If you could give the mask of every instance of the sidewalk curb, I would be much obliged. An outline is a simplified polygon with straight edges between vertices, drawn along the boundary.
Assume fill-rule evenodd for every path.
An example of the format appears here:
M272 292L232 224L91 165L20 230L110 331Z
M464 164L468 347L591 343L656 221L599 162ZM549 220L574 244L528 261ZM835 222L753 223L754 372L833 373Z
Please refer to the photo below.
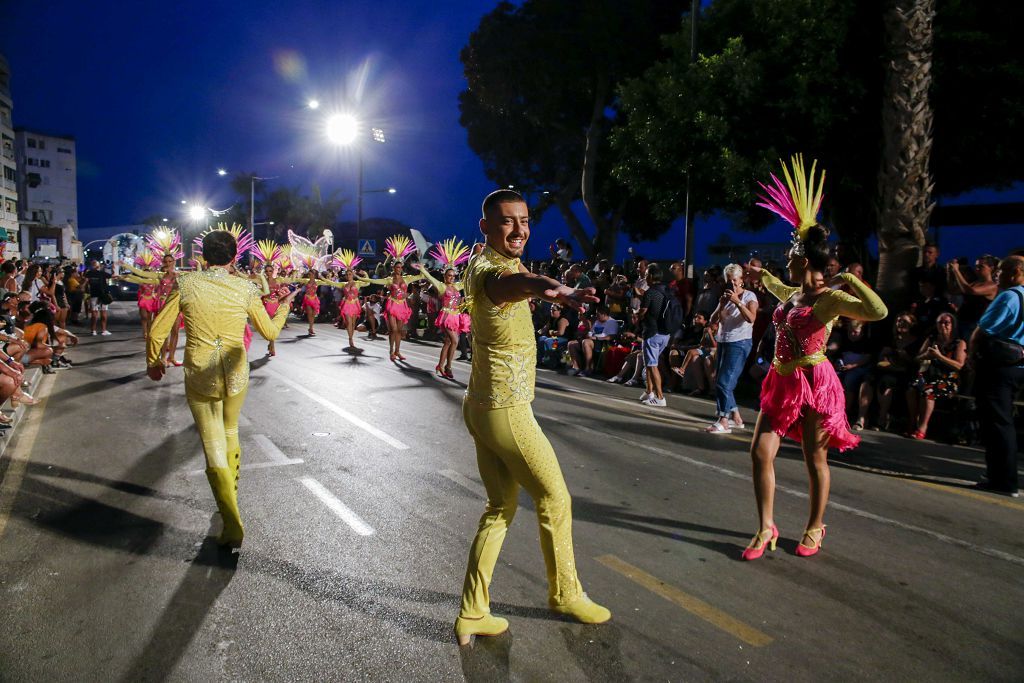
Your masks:
M10 398L0 406L0 411L12 417L11 428L0 432L0 459L4 456L7 448L11 441L13 436L17 433L18 426L24 418L26 412L26 408L20 405L16 407L12 406ZM43 375L41 369L37 367L30 367L25 371L24 376L29 383L28 392L31 393L33 389L37 388Z

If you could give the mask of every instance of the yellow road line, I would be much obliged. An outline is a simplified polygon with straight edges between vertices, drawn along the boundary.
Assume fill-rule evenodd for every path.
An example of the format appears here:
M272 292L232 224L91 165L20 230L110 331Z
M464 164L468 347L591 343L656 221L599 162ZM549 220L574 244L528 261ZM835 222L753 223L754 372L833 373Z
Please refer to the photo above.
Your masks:
M18 430L15 452L10 453L10 464L0 486L0 538L1 540L10 516L14 501L21 486L43 418L51 386L55 380L53 376L44 376L36 394L41 397L39 403L27 409L28 413Z
M989 494L963 488L930 482L911 479L905 479L908 483L938 491L952 494L967 498L1016 510L1024 510L1024 503L1018 502L1011 499L1005 499L995 494Z
M740 621L707 603L653 576L613 555L606 555L595 558L598 562L628 578L643 587L748 644L757 647L763 647L773 642L773 638L762 632Z

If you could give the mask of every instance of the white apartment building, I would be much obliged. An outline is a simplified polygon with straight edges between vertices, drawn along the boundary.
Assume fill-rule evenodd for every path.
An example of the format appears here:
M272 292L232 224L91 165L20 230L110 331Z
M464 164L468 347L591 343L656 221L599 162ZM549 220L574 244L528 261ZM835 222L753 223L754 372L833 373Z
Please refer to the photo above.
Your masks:
M12 120L13 103L10 92L11 73L6 58L0 54L0 245L4 246L3 258L16 258L20 256L19 239L17 176L17 169L15 149L16 141Z
M15 130L15 152L18 170L18 204L22 256L29 258L70 258L76 256L72 245L77 242L78 225L75 139L70 136L53 135L18 126Z

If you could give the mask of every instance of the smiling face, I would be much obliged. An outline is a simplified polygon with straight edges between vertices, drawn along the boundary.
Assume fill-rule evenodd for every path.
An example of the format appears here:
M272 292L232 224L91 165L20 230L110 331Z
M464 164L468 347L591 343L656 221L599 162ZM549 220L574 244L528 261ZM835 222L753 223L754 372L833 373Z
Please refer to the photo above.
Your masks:
M525 202L514 201L510 202L502 202L493 207L480 222L480 230L484 235L489 246L500 254L508 258L518 258L522 256L530 234L529 211Z
M449 285L454 284L456 277L456 273L454 269L449 269L445 271L444 278L444 282Z
M169 255L163 257L162 264L163 270L168 271L173 271L175 266L175 260L173 256Z
M403 273L403 264L400 262L395 262L392 267L392 273L394 277L402 277Z

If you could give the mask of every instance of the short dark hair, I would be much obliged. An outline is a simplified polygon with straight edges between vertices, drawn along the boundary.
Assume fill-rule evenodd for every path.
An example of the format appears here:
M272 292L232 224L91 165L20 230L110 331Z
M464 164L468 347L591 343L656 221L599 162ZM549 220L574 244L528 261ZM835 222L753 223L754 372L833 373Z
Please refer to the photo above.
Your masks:
M5 273L12 273L16 271L17 267L14 261L8 261L3 262L0 266L0 270Z
M646 280L649 285L657 284L662 282L662 271L660 266L656 263L651 263L648 267L646 274Z
M483 201L481 208L483 218L486 218L489 212L502 203L510 203L521 202L525 203L525 200L521 194L511 189L498 189L488 194Z
M234 236L226 230L214 230L203 236L203 258L209 265L218 266L226 265L235 259L237 252L237 243Z

